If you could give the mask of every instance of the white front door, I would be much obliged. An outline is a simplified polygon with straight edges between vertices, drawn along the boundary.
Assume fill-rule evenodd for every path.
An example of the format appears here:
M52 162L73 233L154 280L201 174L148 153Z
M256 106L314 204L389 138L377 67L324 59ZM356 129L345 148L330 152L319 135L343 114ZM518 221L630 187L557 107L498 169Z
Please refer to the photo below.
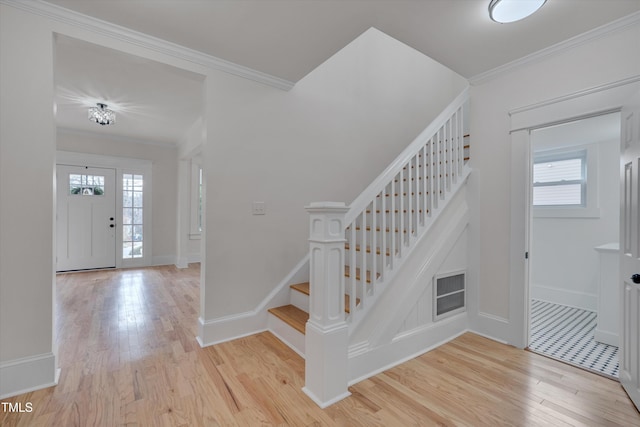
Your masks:
M57 170L57 271L64 271L116 267L116 188L115 169L76 166L58 165Z
M629 104L622 109L621 120L621 221L620 228L621 284L622 288L619 311L622 315L621 336L619 351L619 380L636 407L640 409L640 262L640 138L640 93L638 93Z

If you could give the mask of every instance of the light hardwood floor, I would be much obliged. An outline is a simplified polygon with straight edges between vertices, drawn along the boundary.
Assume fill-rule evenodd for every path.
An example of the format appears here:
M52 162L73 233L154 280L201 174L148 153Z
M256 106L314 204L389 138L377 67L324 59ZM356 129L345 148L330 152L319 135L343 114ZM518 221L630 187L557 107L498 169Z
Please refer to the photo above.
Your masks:
M59 361L62 372L58 386L3 400L10 403L32 404L33 412L18 414L0 410L0 426L246 426L265 425L316 426L409 426L413 425L516 426L537 425L640 426L640 416L616 382L531 353L500 344L472 334L466 334L435 350L351 387L352 396L324 410L314 405L301 390L304 380L304 361L268 332L201 349L195 339L199 306L199 270L196 264L185 270L166 267L58 275L57 326L60 346Z

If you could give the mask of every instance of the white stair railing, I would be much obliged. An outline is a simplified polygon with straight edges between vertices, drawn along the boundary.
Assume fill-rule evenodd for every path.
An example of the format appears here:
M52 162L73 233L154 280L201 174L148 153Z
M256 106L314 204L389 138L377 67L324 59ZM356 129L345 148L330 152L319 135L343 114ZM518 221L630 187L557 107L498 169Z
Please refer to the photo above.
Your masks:
M349 297L347 321L353 324L358 321L405 259L420 238L431 225L450 197L466 178L468 171L465 160L465 141L463 107L468 98L467 90L455 99L351 205L344 219L346 241L344 259L346 281L345 292Z
M465 90L354 200L345 213L335 202L315 203L307 208L311 215L311 242L310 265L323 268L311 268L310 283L310 319L307 326L313 328L314 334L306 334L306 352L322 347L324 343L344 342L344 325L354 328L398 270L417 243L430 227L451 198L463 184L470 172L466 162L469 147L465 143L464 106L468 99L468 90ZM307 382L305 390L321 407L330 404L347 394L339 378L325 378L325 387L313 386ZM348 347L337 348L323 350L323 359L307 358L306 371L329 373L328 364L334 354L335 362L343 366ZM331 236L329 250L325 241L322 251L318 247L318 236L321 230ZM331 327L319 320L327 317L327 313L331 313ZM326 383L332 384L331 391L327 393ZM332 290L315 293L321 288ZM314 261L315 256L323 257Z

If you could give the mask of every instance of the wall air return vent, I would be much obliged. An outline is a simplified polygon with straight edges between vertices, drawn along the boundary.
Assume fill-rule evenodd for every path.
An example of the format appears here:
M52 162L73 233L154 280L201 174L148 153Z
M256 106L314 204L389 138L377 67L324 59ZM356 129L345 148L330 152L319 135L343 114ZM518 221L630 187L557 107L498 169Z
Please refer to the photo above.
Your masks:
M438 275L434 277L434 321L440 320L446 317L465 311L466 294L465 291L465 271Z

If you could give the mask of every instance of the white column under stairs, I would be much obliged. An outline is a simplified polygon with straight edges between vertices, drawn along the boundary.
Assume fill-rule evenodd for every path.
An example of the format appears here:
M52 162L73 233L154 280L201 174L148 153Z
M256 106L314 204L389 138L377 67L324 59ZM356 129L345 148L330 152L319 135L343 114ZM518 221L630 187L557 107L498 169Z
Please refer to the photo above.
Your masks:
M322 408L326 407L350 395L348 388L348 326L345 320L344 257L345 244L344 225L344 216L348 209L344 203L332 202L320 202L312 204L306 208L310 215L310 290L309 319L306 325L305 352L306 363L304 392Z

